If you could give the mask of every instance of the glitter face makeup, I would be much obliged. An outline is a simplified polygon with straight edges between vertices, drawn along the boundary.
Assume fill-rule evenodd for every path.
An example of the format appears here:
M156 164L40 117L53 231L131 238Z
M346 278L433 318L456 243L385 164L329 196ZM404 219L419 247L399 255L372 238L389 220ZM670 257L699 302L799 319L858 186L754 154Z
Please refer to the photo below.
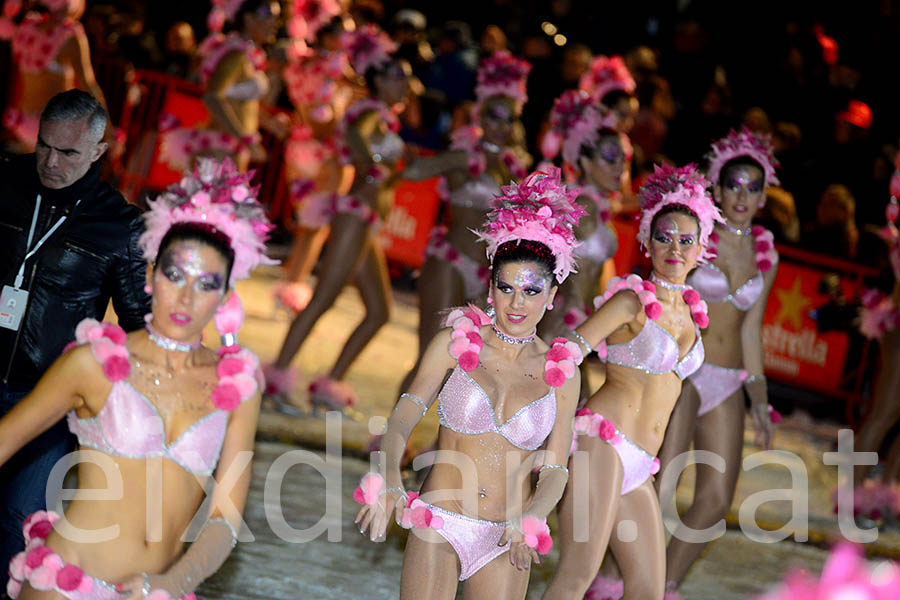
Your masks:
M159 267L165 277L178 287L187 285L189 277L196 279L200 290L206 292L224 290L224 275L217 272L209 272L204 269L204 262L196 245L192 244L178 244L171 247L159 261Z
M548 303L548 294L552 294L550 281L542 272L539 266L533 263L507 263L500 269L491 293L496 314L495 323L500 332L508 336L523 337L533 333Z
M526 267L516 272L513 282L517 287L534 289L540 292L545 288L547 283L546 279L530 267Z
M702 248L699 242L699 231L696 221L689 215L678 213L667 213L658 218L652 237L651 246L651 256L654 271L671 283L681 284L689 271L693 268Z
M728 222L732 225L741 228L749 225L758 209L764 201L765 188L764 173L760 168L750 165L737 165L728 169L722 179L721 187L718 191L722 211Z

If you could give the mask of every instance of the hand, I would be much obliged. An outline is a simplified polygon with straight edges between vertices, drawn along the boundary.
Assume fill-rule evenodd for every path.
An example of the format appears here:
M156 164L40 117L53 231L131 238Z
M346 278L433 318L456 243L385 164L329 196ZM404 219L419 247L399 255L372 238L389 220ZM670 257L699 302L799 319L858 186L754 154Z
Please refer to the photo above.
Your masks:
M759 446L767 450L771 449L771 444L773 433L773 427L769 411L769 407L768 403L754 403L751 407L751 411L755 432L755 443Z
M528 570L532 561L540 565L540 560L536 549L530 547L525 543L523 533L514 525L508 525L505 530L498 544L500 547L509 544L509 559L511 564L520 570Z
M143 586L144 580L142 575L137 575L130 578L121 583L116 585L116 589L120 592L129 594L123 600L143 600L144 596L143 591Z
M388 492L380 496L378 502L373 505L362 505L354 521L358 526L361 534L365 534L368 529L370 541L383 541L386 535L389 521L393 517L396 523L402 515L402 511L405 506L405 496L395 492Z

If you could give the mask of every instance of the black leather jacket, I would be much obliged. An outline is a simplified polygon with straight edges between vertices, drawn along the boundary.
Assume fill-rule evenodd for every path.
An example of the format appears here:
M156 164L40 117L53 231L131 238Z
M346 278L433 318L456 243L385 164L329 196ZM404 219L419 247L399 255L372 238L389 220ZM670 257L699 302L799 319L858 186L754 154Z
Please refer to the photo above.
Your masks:
M26 313L18 331L0 328L0 379L15 389L30 390L73 338L75 327L84 317L102 320L111 299L121 326L128 332L144 326L143 316L150 311L150 297L144 292L146 267L136 243L143 229L139 210L126 202L120 193L99 178L99 167L96 161L84 177L67 188L53 191L41 185L37 176L35 155L31 154L0 162L0 285L12 285L26 253L26 241L38 193L42 199L32 246L64 213L70 216L26 264L22 288L29 291Z

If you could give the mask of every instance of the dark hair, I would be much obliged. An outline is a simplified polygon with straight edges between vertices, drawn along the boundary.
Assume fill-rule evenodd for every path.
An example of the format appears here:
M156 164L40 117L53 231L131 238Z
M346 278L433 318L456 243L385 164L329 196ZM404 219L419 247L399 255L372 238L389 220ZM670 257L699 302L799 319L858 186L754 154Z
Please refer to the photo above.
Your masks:
M247 14L258 12L263 6L271 6L271 4L277 2L277 0L244 0L236 12L233 20L234 28L238 30L242 30L244 26L244 19Z
M499 245L492 262L492 281L496 284L499 273L503 266L509 263L526 262L532 262L539 265L544 275L553 281L555 286L554 272L556 267L556 260L549 247L540 242L529 240L511 240Z
M765 186L765 170L759 162L750 156L744 155L740 156L736 156L725 163L721 168L719 172L719 179L718 184L721 189L724 185L724 181L726 172L735 167L744 166L750 166L755 167L760 170L763 176L763 183Z
M52 97L41 112L40 122L62 122L75 121L84 118L88 118L88 126L98 141L103 138L108 120L108 115L100 102L87 92L75 88L58 94Z
M600 99L600 103L610 109L611 109L624 99L629 99L633 96L626 91L619 89L614 89L607 93Z
M225 281L229 283L234 260L234 253L228 236L210 225L204 223L188 222L179 222L171 226L161 241L157 255L157 263L171 245L177 242L195 241L208 245L217 251L226 261L226 268Z
M695 213L688 207L682 204L670 204L660 209L653 218L651 222L650 232L652 237L653 233L655 230L658 219L665 215L673 213L686 215L691 217L697 225L699 235L699 233L701 228L699 219Z
M383 76L388 74L395 69L402 69L402 66L398 58L391 56L389 61L384 62L379 65L369 67L363 75L366 84L369 90L374 95L378 94L375 82L375 78L378 76Z

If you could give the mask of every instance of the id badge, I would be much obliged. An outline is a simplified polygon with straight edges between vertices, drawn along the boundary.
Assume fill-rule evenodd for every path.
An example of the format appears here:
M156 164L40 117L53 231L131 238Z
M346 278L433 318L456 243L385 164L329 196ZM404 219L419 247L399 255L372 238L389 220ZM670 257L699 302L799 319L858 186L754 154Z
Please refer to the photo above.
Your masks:
M24 314L28 299L29 292L9 285L4 285L0 297L0 327L15 331L18 330Z

